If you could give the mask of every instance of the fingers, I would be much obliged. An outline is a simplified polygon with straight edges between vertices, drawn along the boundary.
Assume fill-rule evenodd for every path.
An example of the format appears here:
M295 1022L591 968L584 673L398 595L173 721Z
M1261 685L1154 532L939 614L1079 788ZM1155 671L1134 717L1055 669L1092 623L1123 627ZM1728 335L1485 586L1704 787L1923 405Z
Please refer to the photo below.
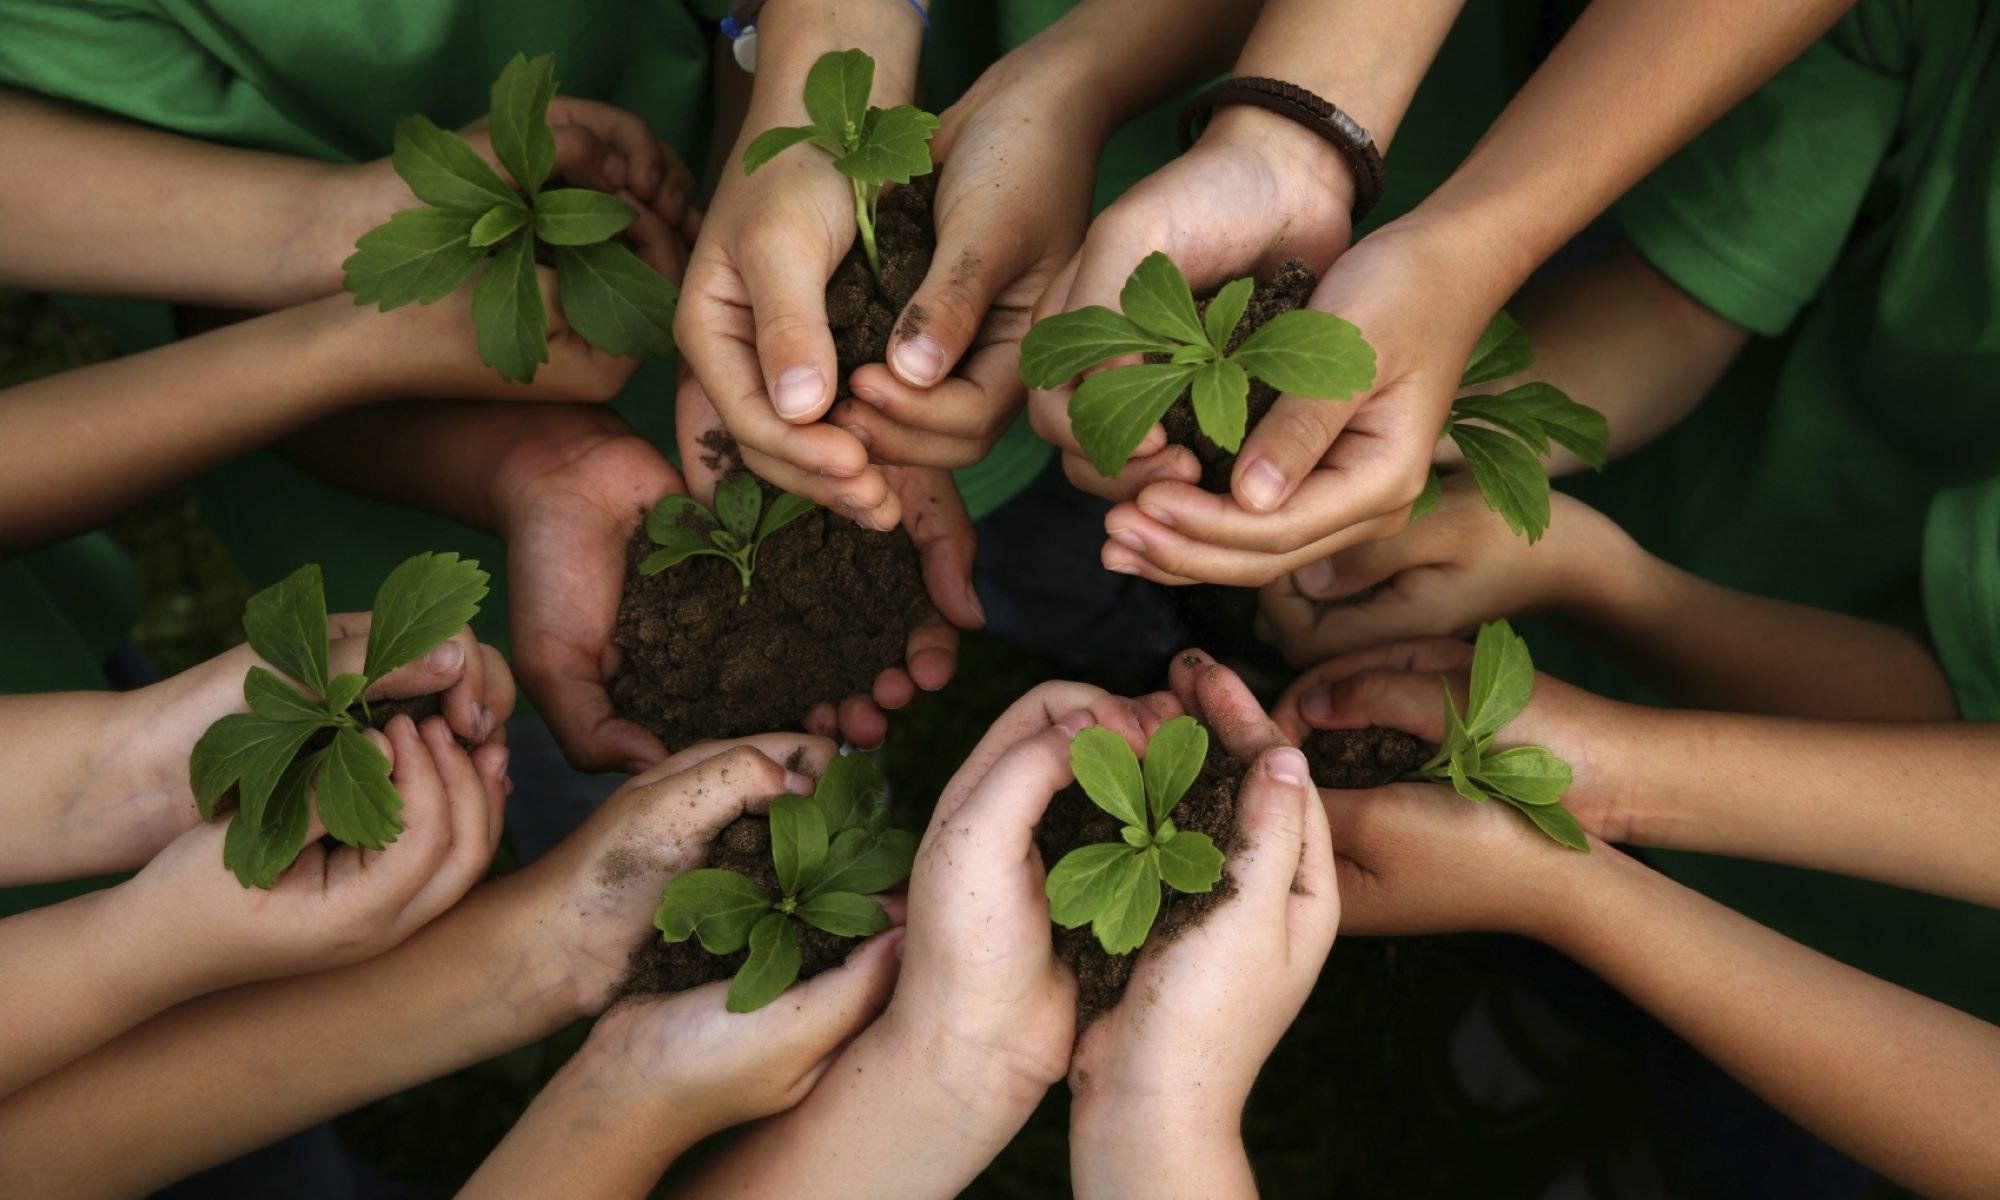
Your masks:
M1094 722L1089 710L1078 710L1050 727L1019 742L1004 752L953 814L947 824L978 832L971 841L991 863L1012 864L1024 859L1033 847L1033 833L1055 793L1073 781L1069 745L1076 733ZM973 865L960 853L953 864L962 870Z
M928 272L900 316L892 333L887 356L888 366L896 378L913 388L928 389L940 383L971 346L1001 290L1017 278L1027 264L1017 261L1018 255L997 254L969 242L959 223L945 222Z
M825 307L825 279L812 270L803 270L794 247L776 238L759 238L746 248L741 275L754 317L756 350L770 404L781 419L795 424L817 421L832 403L839 370Z
M1218 664L1197 648L1176 655L1170 667L1170 682L1174 693L1188 712L1198 717L1218 738L1227 753L1241 761L1250 761L1265 751L1290 744L1237 673Z
M1289 891L1287 924L1293 960L1313 963L1315 975L1331 949L1341 921L1342 899L1339 889L1336 853L1325 803L1309 783L1304 810L1304 830L1297 875Z
M770 799L788 792L788 773L784 767L751 744L737 743L672 775L647 783L634 782L621 791L623 802L641 814L636 824L645 830L640 837L703 844L738 816L764 807Z
M1007 708L988 730L947 783L935 806L931 827L937 827L961 806L1003 755L1020 742L1060 723L1068 738L1090 724L1120 732L1139 754L1146 743L1136 721L1133 705L1093 685L1059 681L1038 685ZM1148 710L1157 714L1165 709L1156 698L1149 698Z
M402 911L406 929L413 929L429 921L458 901L482 877L498 837L493 825L498 806L494 798L505 799L502 791L492 790L476 765L454 739L444 723L435 719L425 722L419 733L444 790L445 806L432 818L444 820L444 852L432 865L425 882Z
M588 131L601 143L603 158L599 168L607 176L608 190L627 188L641 197L651 198L668 177L668 155L664 144L658 141L644 119L625 109L587 99L558 95L550 100L547 116L559 139L558 169L561 170L560 140L565 129Z
M977 536L965 504L949 474L933 469L896 468L890 474L902 499L905 528L920 553L927 591L941 613L958 629L977 629L985 624L984 612L971 582ZM944 664L942 676L919 668L914 636L910 663L918 684L930 691L942 686L950 677L950 663Z
M1237 796L1237 823L1246 845L1231 861L1230 872L1253 919L1282 925L1289 913L1293 887L1303 859L1307 808L1320 805L1302 752L1289 745L1268 747L1250 763Z
M1282 395L1247 434L1233 469L1230 492L1239 504L1251 512L1270 513L1280 507L1327 453L1345 425L1355 406L1352 402L1339 403Z
M404 828L392 847L378 854L357 849L337 855L348 868L342 875L364 874L383 890L388 913L403 911L409 897L419 892L450 848L451 832L448 815L447 786L432 751L416 724L401 714L390 721L383 732L390 742L392 759L391 784L403 802L400 817ZM448 742L451 733L441 720L433 718L426 723L440 729Z
M480 706L478 689L484 678L485 661L479 654L479 644L469 627L464 627L417 660L391 671L368 687L363 694L370 699L387 698L404 699L424 696L452 689L446 700L455 702L457 712L447 712L456 730L472 738L471 720ZM357 633L335 636L329 647L329 671L332 676L363 673L366 655L365 616ZM473 688L458 687L472 675ZM329 617L329 631L336 625ZM354 628L342 621L343 628Z
M537 706L571 763L581 770L641 772L665 758L668 750L654 734L617 714L605 683L606 674L597 656L567 639L519 643L518 656L522 678L538 702Z
M680 751L630 781L626 787L649 785L691 769L726 753L746 747L776 763L798 763L797 772L787 767L782 790L795 794L811 794L814 781L839 748L824 737L785 733L771 733L740 739L701 742Z
M698 359L707 359L722 375L706 374L701 378L739 380L748 388L733 407L726 427L745 466L775 486L851 516L876 512L892 497L881 469L869 466L867 449L849 433L825 424L793 426L777 418L766 400L756 372L755 354L743 343L717 339L701 350L682 340L686 335L677 328L676 336L693 371L684 374L677 392L675 411L676 431L691 493L706 502L727 464L703 444L706 437L725 425L715 400L695 373L706 370ZM894 528L894 519L883 522L877 516L870 528Z
M872 698L857 695L848 697L841 701L837 708L836 723L840 736L856 747L867 749L878 748L887 736L887 716Z
M856 369L849 382L854 399L837 405L829 418L862 440L876 460L904 465L961 468L980 461L1005 431L1025 396L1018 377L1019 342L1009 341L978 351L964 364L961 372L926 390L910 386L881 364L868 364Z
M1401 730L1436 743L1443 739L1445 719L1439 679L1434 675L1369 669L1331 682L1315 682L1300 690L1296 697L1298 718L1309 728L1352 729L1380 726Z
M892 995L899 965L898 950L904 934L900 928L891 928L866 940L838 967L796 984L762 1012L770 1014L767 1020L785 1023L781 1035L796 1044L797 1052L786 1056L789 1061L822 1062L884 1009Z

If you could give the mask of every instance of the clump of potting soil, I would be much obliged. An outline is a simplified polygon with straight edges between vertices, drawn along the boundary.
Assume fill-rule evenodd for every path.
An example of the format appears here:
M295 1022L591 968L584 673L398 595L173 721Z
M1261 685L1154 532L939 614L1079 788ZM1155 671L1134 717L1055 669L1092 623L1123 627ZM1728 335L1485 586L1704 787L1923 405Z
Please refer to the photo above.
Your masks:
M1420 769L1435 752L1435 747L1419 738L1401 731L1378 726L1351 730L1314 730L1301 745L1315 783L1322 788L1354 790L1380 787L1397 781Z
M877 212L877 237L883 273L878 281L858 239L835 272L826 289L826 304L838 361L837 395L849 397L848 379L854 370L866 364L884 362L896 323L930 269L936 243L933 215L936 174L918 176L909 183L884 191ZM913 309L904 319L918 332L926 315Z

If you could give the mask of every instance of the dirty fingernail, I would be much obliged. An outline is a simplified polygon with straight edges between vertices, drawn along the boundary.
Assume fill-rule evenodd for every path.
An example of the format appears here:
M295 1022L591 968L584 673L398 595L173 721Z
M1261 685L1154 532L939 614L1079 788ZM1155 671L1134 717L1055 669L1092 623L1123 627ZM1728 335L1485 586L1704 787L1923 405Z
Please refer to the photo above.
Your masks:
M918 334L899 343L892 351L892 364L902 378L915 386L928 387L937 381L944 369L944 357L941 345L927 334Z
M1268 461L1261 458L1253 461L1246 469L1241 480L1241 490L1244 501L1252 508L1261 511L1271 511L1281 502L1286 483L1283 473Z
M477 716L475 729L477 738L483 739L491 735L496 725L496 715L490 707L482 707Z
M1063 731L1069 737L1073 738L1082 730L1094 724L1094 718L1088 710L1079 709L1071 713L1057 722L1057 727Z
M1297 787L1305 786L1310 778L1308 765L1302 751L1292 747L1280 747L1266 756L1266 770L1271 778L1281 783Z
M464 663L464 648L456 641L446 641L435 648L425 657L425 665L428 669L441 672L455 671Z
M809 414L818 407L825 395L825 380L818 367L798 366L786 370L778 378L774 400L778 413L788 418Z
M1307 564L1298 569L1294 578L1298 589L1307 596L1319 596L1331 591L1335 583L1335 573L1330 559L1322 559Z

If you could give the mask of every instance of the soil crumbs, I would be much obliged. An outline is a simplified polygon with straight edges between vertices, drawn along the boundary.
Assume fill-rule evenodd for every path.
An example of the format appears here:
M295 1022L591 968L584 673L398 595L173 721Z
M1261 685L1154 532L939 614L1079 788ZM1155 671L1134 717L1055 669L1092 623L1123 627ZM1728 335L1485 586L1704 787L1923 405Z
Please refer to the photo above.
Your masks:
M826 303L838 361L837 395L851 396L847 381L851 373L863 364L884 362L893 327L930 269L936 243L932 206L938 173L934 172L883 192L876 215L878 253L884 269L879 283L870 267L858 237L826 287ZM916 333L926 314L912 309L908 319Z
M1349 790L1381 787L1394 782L1422 766L1435 752L1435 747L1421 739L1401 731L1379 727L1350 730L1314 730L1302 745L1314 783L1323 788Z

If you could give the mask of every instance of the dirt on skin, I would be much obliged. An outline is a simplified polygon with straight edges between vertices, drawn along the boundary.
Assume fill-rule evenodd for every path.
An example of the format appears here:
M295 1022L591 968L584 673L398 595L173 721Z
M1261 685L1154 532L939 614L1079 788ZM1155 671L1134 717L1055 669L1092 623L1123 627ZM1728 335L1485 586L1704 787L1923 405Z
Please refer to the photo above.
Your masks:
M1435 752L1435 747L1419 738L1401 731L1376 726L1353 730L1316 730L1306 738L1302 746L1314 783L1323 788L1351 790L1374 788L1392 783L1423 765Z
M918 550L903 529L878 534L817 507L769 537L760 549L747 603L734 565L718 556L696 555L650 577L639 574L638 565L654 548L641 523L628 546L628 571L613 637L622 661L610 684L618 713L652 731L672 751L700 741L799 728L813 706L868 692L881 671L904 664L910 632L937 617L923 582ZM717 431L704 438L713 465L738 462L734 442ZM776 492L766 486L766 505Z
M877 247L882 264L882 279L877 281L858 237L826 288L826 305L838 360L837 395L850 397L848 378L861 365L884 362L894 325L930 269L936 243L932 207L937 175L935 171L905 185L888 188L881 196L876 213ZM920 330L927 314L913 308L905 318L910 335Z
M1087 924L1071 931L1054 927L1055 954L1072 969L1078 984L1078 1033L1119 1002L1140 956L1150 954L1203 921L1210 910L1233 894L1234 884L1227 870L1209 893L1186 894L1163 885L1162 904L1146 944L1131 954L1115 956L1106 953ZM1221 751L1211 738L1207 760L1192 786L1171 814L1177 827L1207 834L1227 860L1241 844L1236 821L1236 800L1245 767ZM1068 852L1084 845L1120 841L1122 823L1095 805L1079 786L1072 785L1056 795L1036 832L1036 842L1045 865L1051 868Z

